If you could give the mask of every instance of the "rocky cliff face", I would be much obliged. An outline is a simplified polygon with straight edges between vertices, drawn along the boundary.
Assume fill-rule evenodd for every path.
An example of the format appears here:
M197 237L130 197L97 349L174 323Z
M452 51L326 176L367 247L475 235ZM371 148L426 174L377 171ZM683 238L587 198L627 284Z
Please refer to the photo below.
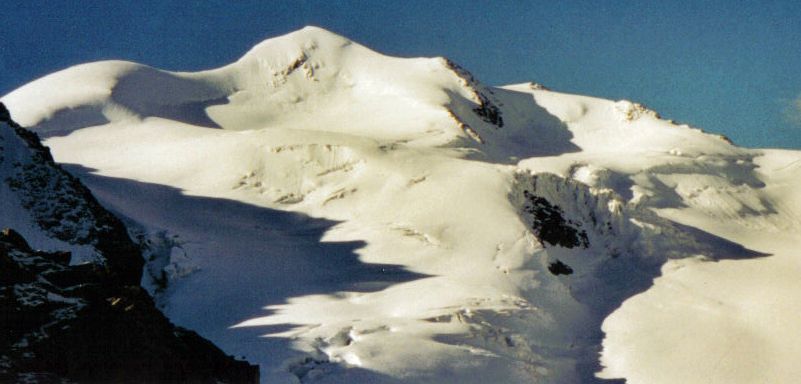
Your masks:
M5 161L0 153L0 163L6 162L3 180L45 235L71 244L92 246L97 252L97 261L124 284L135 285L139 283L144 262L136 246L130 239L124 226L120 220L102 207L87 188L76 178L55 164L48 148L42 145L37 135L16 124L5 107L0 104L0 119L8 130L3 135L8 142L3 152L9 156Z
M0 235L0 368L0 382L65 382L139 383L144 382L252 383L258 381L258 368L228 356L194 332L174 326L158 311L149 295L139 286L143 263L141 255L119 219L103 208L80 182L53 162L48 149L42 145L37 136L13 122L7 109L0 103L0 180L6 184L9 199L15 199L38 228L42 236L57 239L65 244L90 247L96 252L91 260L78 260L69 252L35 250L22 235L11 229L4 229ZM0 227L21 221L11 216L14 212L4 211L0 213Z

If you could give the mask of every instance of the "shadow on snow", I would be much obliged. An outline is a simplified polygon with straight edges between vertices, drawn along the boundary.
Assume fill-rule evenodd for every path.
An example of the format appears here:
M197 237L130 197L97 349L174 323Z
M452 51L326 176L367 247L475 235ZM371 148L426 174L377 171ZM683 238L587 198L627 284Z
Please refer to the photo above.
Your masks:
M579 373L583 382L592 383L626 383L621 379L600 379L595 377L595 373L601 370L601 345L605 335L601 328L602 324L606 318L622 306L624 302L630 298L646 291L654 285L656 279L662 275L662 266L673 257L658 258L657 260L635 256L610 259L595 272L593 277L580 284L571 287L572 296L589 308L593 331L581 341L583 357L577 359ZM673 226L685 233L699 243L707 246L703 253L710 263L725 260L743 260L771 256L769 254L749 249L740 244L712 234L691 226L672 222Z
M356 251L366 245L364 241L324 242L321 237L338 222L246 204L232 200L187 195L173 187L93 174L95 170L72 164L63 164L64 168L81 179L105 207L123 217L147 227L148 232L165 231L173 236L200 270L178 280L164 293L168 297L178 295L180 300L169 300L164 310L171 320L182 326L195 330L238 358L247 358L253 363L279 362L296 357L298 353L292 349L291 340L284 338L264 338L259 336L291 328L293 325L246 328L229 328L245 320L270 315L263 308L287 303L288 299L312 295L336 294L343 291L375 292L396 284L426 277L406 270L398 265L362 263ZM393 382L392 378L371 371L355 370L348 373L372 381Z

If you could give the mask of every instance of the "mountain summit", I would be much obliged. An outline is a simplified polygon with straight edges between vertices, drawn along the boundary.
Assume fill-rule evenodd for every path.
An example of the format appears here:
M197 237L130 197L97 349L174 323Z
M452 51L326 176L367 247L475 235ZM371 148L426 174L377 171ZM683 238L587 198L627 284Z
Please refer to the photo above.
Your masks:
M403 141L427 146L484 144L481 151L494 158L518 151L529 152L537 148L545 152L553 149L520 133L534 123L516 109L530 107L530 98L506 93L498 95L491 89L480 84L470 73L445 58L426 58L404 59L384 56L323 29L308 27L299 31L260 43L235 63L218 69L196 73L172 73L133 63L113 61L80 65L38 80L11 93L4 98L8 105L27 104L26 100L45 100L53 108L36 107L16 108L16 119L42 133L65 134L77 127L148 118L162 118L204 127L240 130L289 128L344 133L381 140ZM509 103L511 111L504 121L498 103Z
M473 74L446 58L390 58L320 28L310 27L261 43L229 66L195 73L168 72L128 62L100 62L76 66L41 78L3 97L14 118L46 139L56 161L83 181L102 204L122 217L146 259L142 283L169 319L211 340L226 352L259 364L265 383L420 383L580 383L624 379L631 383L790 381L800 375L795 349L801 342L794 315L801 311L799 263L794 247L801 241L800 152L739 148L722 137L666 120L643 105L554 92L532 83L495 87L482 84Z

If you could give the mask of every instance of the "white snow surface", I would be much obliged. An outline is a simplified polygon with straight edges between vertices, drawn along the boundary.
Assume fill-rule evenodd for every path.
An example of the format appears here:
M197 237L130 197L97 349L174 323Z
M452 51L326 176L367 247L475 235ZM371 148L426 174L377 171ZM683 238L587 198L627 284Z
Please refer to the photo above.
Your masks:
M263 383L384 383L575 383L624 378L630 383L715 383L792 382L801 376L801 294L801 193L801 151L739 149L723 138L665 120L639 104L557 93L531 83L489 88L444 58L390 58L320 28L308 28L260 43L231 66L195 73L174 73L128 62L99 62L73 67L35 81L1 98L17 121L46 137L56 159L81 178L104 205L136 225L151 238L152 259L145 281L170 319L207 337L228 353L260 365ZM539 240L531 195L557 206L568 224L585 234L588 246L569 248ZM548 268L558 260L574 270L571 275L553 275ZM497 110L504 122L487 116Z

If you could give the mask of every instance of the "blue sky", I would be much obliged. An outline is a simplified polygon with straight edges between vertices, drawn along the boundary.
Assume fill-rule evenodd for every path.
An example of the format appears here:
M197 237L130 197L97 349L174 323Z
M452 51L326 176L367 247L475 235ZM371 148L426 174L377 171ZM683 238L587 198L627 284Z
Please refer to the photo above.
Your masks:
M559 91L641 102L672 119L728 136L741 146L801 148L801 2L797 1L454 1L434 2L409 0L390 5L383 1L127 1L12 1L0 0L0 95L36 78L75 64L104 59L126 59L169 70L193 70L213 68L235 60L259 41L309 25L321 26L384 53L399 56L447 56L473 72L482 81L492 86L533 80Z

